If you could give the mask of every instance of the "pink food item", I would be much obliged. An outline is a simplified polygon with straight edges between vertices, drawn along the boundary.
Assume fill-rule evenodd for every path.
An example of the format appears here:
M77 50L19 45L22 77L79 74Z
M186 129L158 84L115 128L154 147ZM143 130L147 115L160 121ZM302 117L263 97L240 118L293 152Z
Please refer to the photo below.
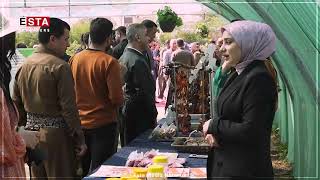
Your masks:
M147 167L152 164L153 161L151 160L160 152L157 150L150 150L152 151L147 151L147 152L143 154L142 152L138 153L139 152L135 151L130 154L126 163L126 166L131 167ZM184 158L169 158L168 166L174 168L182 168L184 163L186 162L186 159Z
M152 164L152 159L146 158L145 158L136 166L139 167L146 167L150 164Z
M131 167L133 167L135 162L134 160L127 160L126 165L126 166Z
M169 168L182 168L185 167L181 164L177 162L175 162L173 163L168 165Z
M138 164L143 160L141 159L136 159L134 163L133 167L139 167Z
M144 157L150 158L151 159L157 155L158 151L154 150L150 150L152 151L147 151L144 155Z
M182 168L184 163L186 162L186 159L184 158L177 158L172 160L168 163L168 167L173 168Z
M176 161L175 162L182 164L184 164L186 162L186 158L178 158L174 160Z

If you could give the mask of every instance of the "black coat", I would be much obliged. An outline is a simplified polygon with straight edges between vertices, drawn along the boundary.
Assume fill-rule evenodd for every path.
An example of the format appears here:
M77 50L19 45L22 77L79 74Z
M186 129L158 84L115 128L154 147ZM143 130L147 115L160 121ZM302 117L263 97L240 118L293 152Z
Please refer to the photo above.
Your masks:
M127 39L123 39L122 41L113 48L112 56L116 58L117 59L119 59L123 53L128 43L128 40Z
M274 120L276 97L276 86L274 81L265 66L263 61L253 61L239 76L236 71L230 75L217 99L217 117L213 119L209 126L208 133L215 135L221 147L213 148L209 155L207 165L208 179L215 177L240 178L248 179L256 177L273 177L273 171L270 153L270 140L273 118Z
M156 124L157 110L155 104L155 84L151 74L150 66L148 65L148 61L147 56L133 49L127 47L122 55L119 60L120 64L126 67L127 71L124 75L124 80L125 84L124 88L125 96L125 100L122 111L123 119L124 123L125 135L126 143L128 143L143 132L149 129L154 128Z

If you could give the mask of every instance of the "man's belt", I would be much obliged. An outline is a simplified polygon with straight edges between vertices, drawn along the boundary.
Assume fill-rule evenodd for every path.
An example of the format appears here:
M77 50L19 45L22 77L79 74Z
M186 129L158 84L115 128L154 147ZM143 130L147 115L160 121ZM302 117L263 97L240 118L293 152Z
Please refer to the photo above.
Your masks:
M32 130L37 131L41 128L67 128L67 124L63 117L61 116L52 116L36 113L29 113L28 111L27 116L27 122L25 128L27 130Z

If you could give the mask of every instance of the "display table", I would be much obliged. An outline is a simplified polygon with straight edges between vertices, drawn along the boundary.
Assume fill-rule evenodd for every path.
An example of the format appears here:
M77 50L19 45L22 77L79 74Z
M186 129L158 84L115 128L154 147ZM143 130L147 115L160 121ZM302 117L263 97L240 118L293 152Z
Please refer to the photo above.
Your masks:
M103 163L105 165L124 166L130 153L136 150L144 152L154 149L158 149L161 152L178 152L173 148L171 146L171 142L158 142L147 139L152 131L153 130L149 130L145 132L144 132L125 147L122 148L116 153ZM189 158L190 154L186 153L179 153L179 157L184 158L186 158L187 162L183 165L186 167L206 167L206 159ZM102 178L84 177L86 178L83 179L104 179Z

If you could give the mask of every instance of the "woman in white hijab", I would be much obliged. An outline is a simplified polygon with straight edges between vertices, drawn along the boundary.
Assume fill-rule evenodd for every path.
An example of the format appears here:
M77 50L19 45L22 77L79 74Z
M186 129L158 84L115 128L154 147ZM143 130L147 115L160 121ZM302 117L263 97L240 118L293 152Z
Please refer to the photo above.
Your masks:
M273 179L273 171L270 153L270 140L272 124L276 108L277 96L276 83L266 66L264 61L274 53L276 37L273 31L267 24L251 21L237 21L227 25L222 28L222 34L223 43L220 49L223 61L236 70L229 76L217 98L216 106L217 110L217 116L212 120L206 122L203 127L203 130L213 147L207 163L207 171L208 179L214 178L235 179L243 179L260 178Z

